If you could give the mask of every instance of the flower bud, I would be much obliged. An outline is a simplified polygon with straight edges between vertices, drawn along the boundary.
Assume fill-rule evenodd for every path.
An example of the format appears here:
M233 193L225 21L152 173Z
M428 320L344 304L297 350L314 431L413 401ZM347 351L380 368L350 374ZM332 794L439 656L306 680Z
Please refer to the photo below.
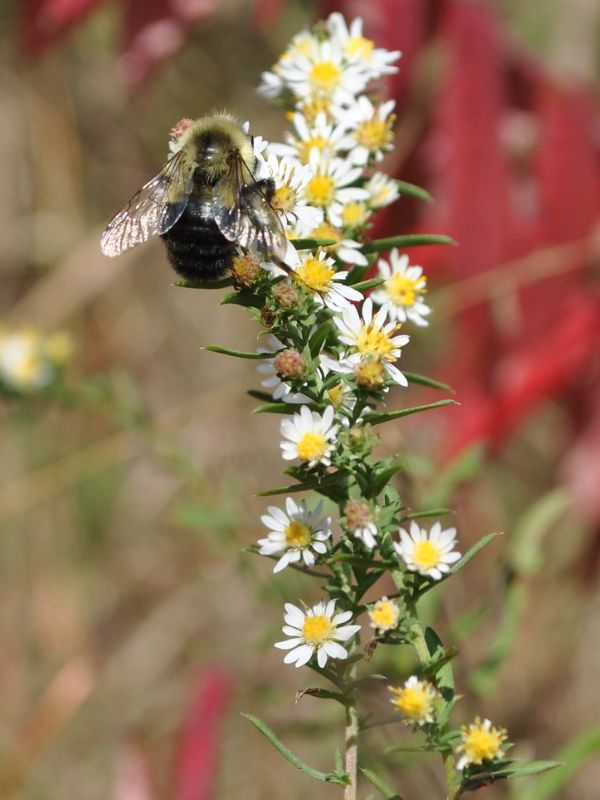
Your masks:
M306 372L306 363L304 358L298 351L291 349L286 349L277 354L274 360L274 365L277 372L283 377L291 379L298 379L304 376Z
M360 500L350 500L346 503L344 511L346 518L346 522L347 526L350 530L354 530L366 527L368 524L373 522L373 515L371 507L367 502Z
M272 296L280 307L289 309L295 307L300 301L300 295L297 288L290 283L286 282L279 282L272 288Z
M265 305L261 310L261 317L263 322L267 327L271 327L275 320L275 313L272 309Z
M240 286L247 288L253 285L259 277L261 269L259 264L250 254L240 256L236 256L233 260L232 267L232 272L235 283Z
M379 388L384 385L386 376L384 365L378 357L368 357L361 360L354 369L354 374L357 382L362 388L374 390Z

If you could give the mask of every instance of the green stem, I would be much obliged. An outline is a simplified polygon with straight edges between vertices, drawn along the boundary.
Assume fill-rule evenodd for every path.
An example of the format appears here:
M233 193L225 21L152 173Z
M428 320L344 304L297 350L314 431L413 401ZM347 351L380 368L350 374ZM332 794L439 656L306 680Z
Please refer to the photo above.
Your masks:
M358 753L358 740L359 724L356 703L356 690L353 690L346 706L345 741L345 771L349 779L349 783L344 790L344 800L356 800L357 796L357 775ZM353 666L350 677L354 677L355 673L355 669Z

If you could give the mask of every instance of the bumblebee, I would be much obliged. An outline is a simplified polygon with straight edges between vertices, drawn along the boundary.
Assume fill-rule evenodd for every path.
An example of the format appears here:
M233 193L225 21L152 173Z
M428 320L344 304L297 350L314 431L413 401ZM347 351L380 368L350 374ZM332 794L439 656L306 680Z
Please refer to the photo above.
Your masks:
M113 257L144 242L151 236L157 234L165 241L170 263L183 278L197 282L213 281L228 275L238 246L283 264L288 242L281 219L271 203L276 189L272 179L255 180L256 160L251 137L243 129L239 121L227 113L217 113L194 121L184 120L174 130L176 151L169 159L163 169L136 192L125 207L114 216L102 234L101 249L105 255Z

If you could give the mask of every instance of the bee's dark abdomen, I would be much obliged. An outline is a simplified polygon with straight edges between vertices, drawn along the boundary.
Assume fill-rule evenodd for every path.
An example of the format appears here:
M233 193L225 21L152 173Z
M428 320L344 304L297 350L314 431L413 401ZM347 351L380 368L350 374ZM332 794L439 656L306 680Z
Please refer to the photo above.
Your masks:
M226 239L219 230L212 215L210 202L200 196L192 195L184 212L175 225L163 235L171 264L178 273L187 280L196 281L209 281L224 277L228 274L236 249L236 244Z

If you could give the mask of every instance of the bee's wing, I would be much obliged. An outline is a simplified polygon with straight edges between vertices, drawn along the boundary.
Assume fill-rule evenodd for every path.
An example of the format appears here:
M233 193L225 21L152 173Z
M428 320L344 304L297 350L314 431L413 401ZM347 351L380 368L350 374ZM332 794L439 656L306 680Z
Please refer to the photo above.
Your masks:
M116 256L146 241L150 236L167 232L179 219L186 207L193 185L194 163L182 150L171 158L160 172L151 179L135 193L126 206L115 215L104 231L101 238L101 250L107 256Z
M264 255L271 256L283 262L288 242L281 219L271 204L266 182L257 182L252 175L251 171L241 157L233 160L230 170L227 176L214 186L213 211L215 221L222 234L228 239L249 250L256 249Z

